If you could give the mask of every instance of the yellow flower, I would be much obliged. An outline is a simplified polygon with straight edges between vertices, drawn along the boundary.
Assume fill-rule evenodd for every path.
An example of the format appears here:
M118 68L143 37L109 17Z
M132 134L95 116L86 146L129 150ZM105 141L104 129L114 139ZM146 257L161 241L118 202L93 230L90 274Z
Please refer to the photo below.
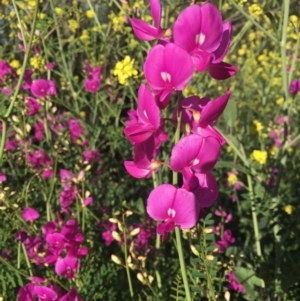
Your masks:
M87 18L92 19L94 16L94 12L90 9L86 11L86 14Z
M55 7L54 10L57 15L61 15L63 12L63 10L59 7Z
M10 62L10 66L14 69L16 69L20 68L21 64L20 66L20 61L19 61L15 59Z
M263 10L262 9L259 5L255 4L253 4L249 6L248 10L250 15L254 18L255 18L263 14Z
M276 102L278 105L282 105L284 101L284 99L285 98L281 97L277 99Z
M120 12L119 15L115 15L114 13L109 14L108 18L112 21L113 29L114 31L118 31L123 32L124 24L125 20L125 16L124 13Z
M38 70L43 71L45 66L45 62L43 58L39 55L37 55L31 58L30 59L30 64L34 69Z
M83 31L80 37L79 38L83 43L88 42L90 38L87 30L83 30Z
M264 165L266 163L267 159L267 153L266 151L254 150L252 153L252 159L262 165Z
M294 209L295 208L291 205L287 205L284 207L284 211L288 214L291 215Z
M72 19L68 21L68 25L70 30L75 33L78 28L79 28L79 24L78 21L77 21L73 19Z
M257 121L259 120L254 120L253 122L256 128L257 133L260 135L262 134L262 129L263 131L264 127L261 122Z
M237 174L235 174L231 172L230 172L227 179L228 183L233 186L234 185L237 183L238 179L236 175Z
M46 15L45 13L38 13L38 18L42 20L45 19Z
M131 59L130 56L127 55L123 60L117 63L113 71L113 74L118 77L118 80L121 85L123 85L127 86L128 84L128 78L137 76L138 73L136 69L134 69L134 59Z

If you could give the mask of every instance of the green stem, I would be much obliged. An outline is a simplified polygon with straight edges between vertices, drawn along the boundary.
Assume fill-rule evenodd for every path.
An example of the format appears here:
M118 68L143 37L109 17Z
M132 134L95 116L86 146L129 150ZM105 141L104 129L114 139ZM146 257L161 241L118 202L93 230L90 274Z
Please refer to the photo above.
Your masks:
M259 29L274 42L277 43L278 43L277 38L272 35L264 28L257 22L248 14L244 11L242 7L239 5L233 0L229 0L230 4L232 4L241 14L245 16L247 20L251 21L253 25L254 25Z
M187 277L185 261L184 260L182 244L180 228L176 227L175 228L176 242L180 265L181 273L184 285L185 290L186 298L187 301L191 301L192 300L189 286ZM178 92L177 116L177 124L176 131L174 137L174 143L176 144L180 139L181 119L182 113L181 108L182 92ZM178 185L178 174L177 172L173 172L173 185L176 186Z
M62 40L61 38L61 34L59 28L57 17L55 13L53 13L53 17L56 29L59 49L61 55L63 67L65 69L65 73L67 77L72 96L74 99L74 103L76 112L78 115L79 110L77 100L77 96L78 96L74 89L72 82L72 77L70 74L70 73L66 60L65 55L65 51L63 48ZM50 2L51 10L54 11L54 7L53 2L52 0Z
M124 245L124 249L125 265L127 277L130 293L130 295L132 298L134 294L133 289L131 278L129 267L127 261L128 257L127 244L126 232L125 223L125 218L123 213L123 227Z
M30 276L33 276L31 265L29 260L27 252L24 244L22 242L22 247L25 258L25 262L26 261Z
M258 225L256 210L255 200L252 182L251 176L249 175L247 175L247 179L249 191L251 207L252 217L254 232L255 242L256 248L256 252L259 257L263 256L262 255L261 251L260 236Z

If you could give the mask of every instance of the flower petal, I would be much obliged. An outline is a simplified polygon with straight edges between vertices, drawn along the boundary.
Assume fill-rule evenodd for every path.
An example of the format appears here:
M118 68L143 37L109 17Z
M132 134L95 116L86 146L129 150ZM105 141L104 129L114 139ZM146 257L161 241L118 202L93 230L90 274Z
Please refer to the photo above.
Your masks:
M174 200L176 193L177 190L173 185L169 184L161 184L152 190L147 200L147 212L151 218L152 218L157 221L162 221L168 218L168 210L173 207Z

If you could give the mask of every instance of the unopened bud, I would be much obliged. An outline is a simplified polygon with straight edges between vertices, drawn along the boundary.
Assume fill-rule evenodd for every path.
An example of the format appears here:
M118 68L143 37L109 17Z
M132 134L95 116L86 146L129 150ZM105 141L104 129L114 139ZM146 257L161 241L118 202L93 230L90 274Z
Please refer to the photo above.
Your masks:
M120 242L121 241L121 237L120 236L116 231L112 231L112 235L114 239Z
M115 218L109 218L109 221L112 223L118 223L118 220Z
M137 228L133 230L128 234L131 236L135 236L136 235L140 232L140 228Z
M214 256L212 255L207 255L206 258L208 261L212 261L214 258Z
M190 246L192 253L193 251L193 255L194 253L197 257L198 256L200 255L196 248L194 248L196 247L192 245Z
M115 263L121 265L122 264L121 261L116 255L112 254L111 256L111 260Z
M230 292L228 291L227 290L224 294L224 299L227 301L231 300L230 299Z
M205 228L203 231L203 233L208 234L212 233L213 231L213 229L211 228Z

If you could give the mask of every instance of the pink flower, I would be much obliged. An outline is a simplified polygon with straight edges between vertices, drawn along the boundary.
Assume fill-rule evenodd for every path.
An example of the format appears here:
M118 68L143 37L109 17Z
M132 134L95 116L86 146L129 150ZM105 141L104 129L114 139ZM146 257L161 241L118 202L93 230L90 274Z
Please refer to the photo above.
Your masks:
M185 168L182 170L183 178L183 187L194 194L201 208L210 207L214 203L218 196L218 187L217 182L215 178L212 173L193 173L190 168Z
M47 168L48 169L43 170L42 175L43 176L45 180L47 180L53 177L53 172L52 170Z
M169 43L165 46L158 44L152 48L149 53L144 64L144 73L147 80L155 95L159 96L159 100L158 104L160 108L164 108L168 105L171 95L175 90L180 91L184 89L189 81L192 77L194 71L192 59L186 51L172 43Z
M52 289L44 286L35 285L34 288L34 290L36 294L38 297L38 301L48 301L57 300L57 296L56 292Z
M38 79L34 81L31 86L31 92L35 97L42 98L46 98L47 96L51 96L56 95L56 89L55 84L52 80Z
M292 80L289 86L289 91L290 93L295 95L296 94L300 91L300 81L294 80Z
M30 207L26 207L22 212L21 214L22 218L26 221L30 221L31 222L39 218L40 216L40 214L34 209Z
M166 238L168 232L170 232L177 226L183 229L188 229L193 227L197 222L199 217L200 207L195 198L194 194L182 188L178 189L172 185L168 184L161 184L154 189L150 194L147 201L147 212L152 219L163 222L157 226L157 233L161 235L163 240Z
M80 265L80 264L77 258L76 257L66 256L67 257L58 259L55 265L55 272L60 276L65 275L68 280L73 279L77 270L79 269Z
M44 166L50 166L52 163L50 158L44 151L44 150L39 149L41 150L37 150L27 156L27 160L31 165L33 169L38 169Z
M209 3L205 3L204 5L200 6L196 4L191 5L182 11L174 24L173 33L174 43L189 53L193 59L194 64L199 72L203 72L212 60L213 52L217 50L221 42L223 31L222 17L218 9L213 5Z
M232 234L231 230L225 230L223 234L223 236L221 240L216 242L216 246L217 244L219 247L219 253L224 253L225 249L228 248L229 244L231 244L235 242L235 238L232 235Z
M223 24L223 33L221 41L219 46L212 54L211 60L207 68L208 71L212 78L216 79L217 80L223 80L233 76L237 71L237 67L234 66L224 62L223 61L224 58L227 53L231 40L231 34L232 28L231 23L230 21Z
M160 126L160 111L151 93L147 87L143 84L141 84L138 93L138 104L137 111L130 111L129 116L134 118L126 122L126 128L124 129L124 133L129 140L133 143L140 143L146 141Z
M30 116L34 116L38 111L39 113L40 107L40 105L35 98L31 97L27 97L25 98L26 100L26 104L29 110L28 109L27 115Z
M245 293L245 289L242 284L239 283L235 276L233 272L228 272L227 276L230 283L229 282L228 289L230 290L239 291L237 292Z
M0 182L5 182L7 179L6 175L0 171Z
M8 96L10 96L12 93L11 89L7 87L3 87L1 91L2 91L2 93Z
M191 134L182 138L178 143L176 143L172 150L170 161L170 165L172 169L176 172L180 172L184 168L190 168L194 171L200 173L206 173L211 171L214 167L218 159L220 152L220 143L214 137L210 136L204 138L200 136L195 134Z
M163 36L165 31L162 29L160 25L161 21L161 5L159 0L150 0L150 8L151 12L154 22L155 26L153 26L144 21L134 18L131 19L131 23L133 30L135 34L140 40L147 41L157 39Z
M150 139L142 143L138 143L134 145L134 161L124 161L124 165L128 173L132 176L136 178L147 178L151 176L152 172L156 170L160 166L160 162L154 160L156 154L155 151L154 138Z

